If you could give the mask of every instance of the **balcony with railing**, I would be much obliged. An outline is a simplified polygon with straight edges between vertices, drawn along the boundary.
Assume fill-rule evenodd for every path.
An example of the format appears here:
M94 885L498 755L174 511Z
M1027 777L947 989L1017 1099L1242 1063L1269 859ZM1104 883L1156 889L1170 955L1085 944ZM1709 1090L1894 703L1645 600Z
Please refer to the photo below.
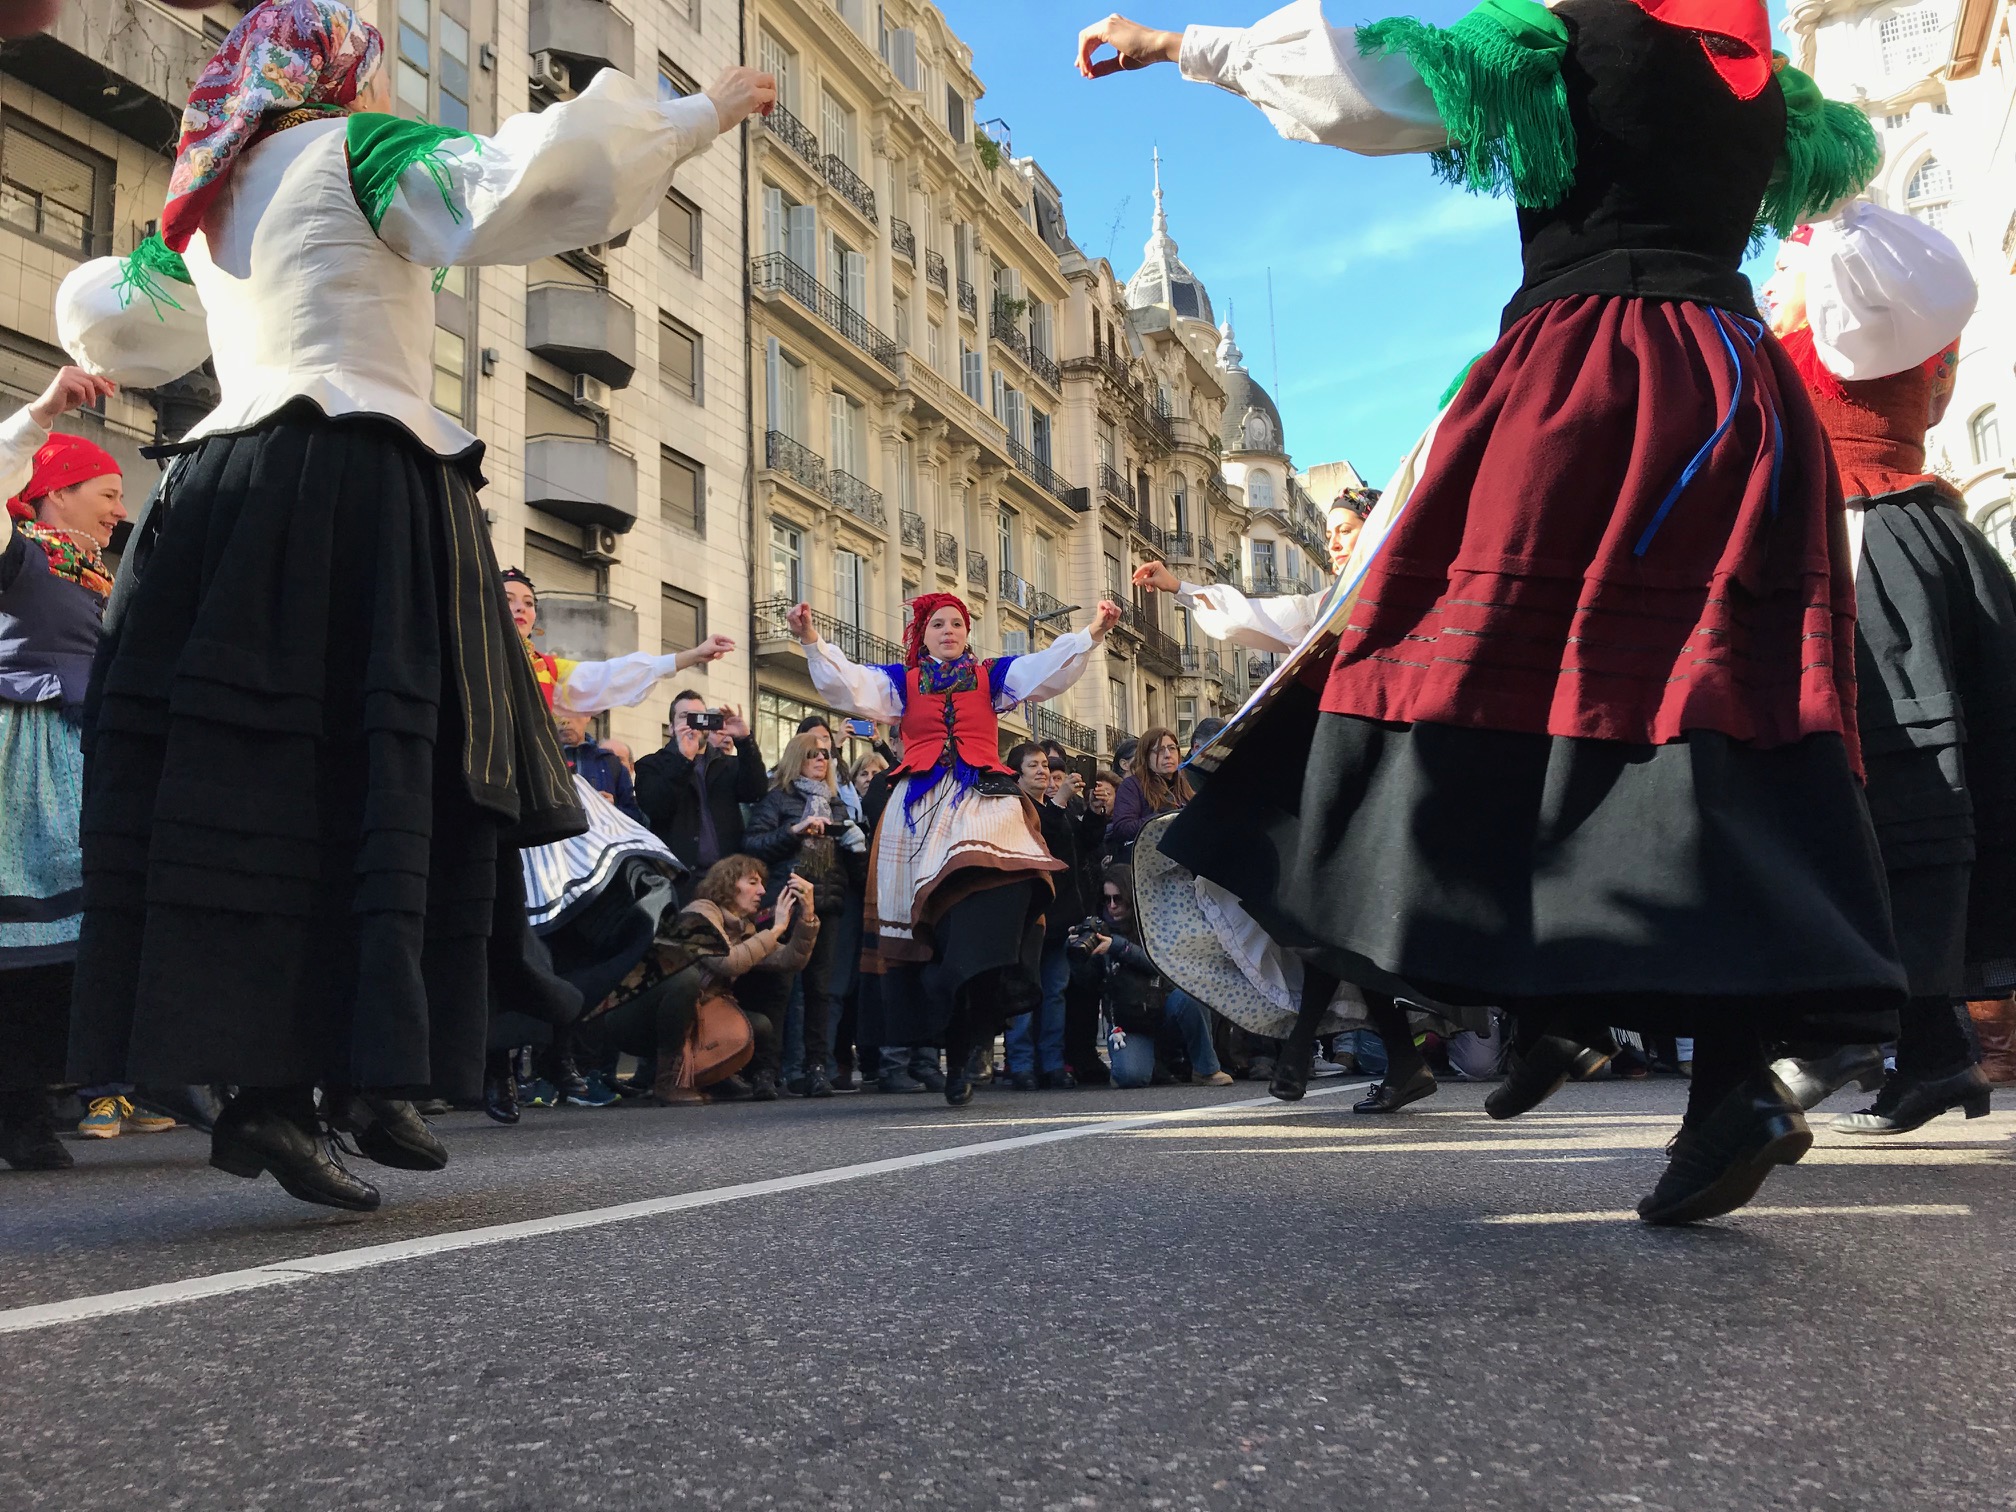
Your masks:
M1169 533L1148 519L1136 518L1131 523L1132 529L1160 556L1166 558L1168 554Z
M1108 501L1131 512L1132 504L1132 489L1122 474L1110 463L1101 462L1098 467L1098 480L1100 491Z
M991 332L994 340L1004 345L1026 365L1029 357L1028 339L1012 309L997 299L991 318Z
M826 288L809 272L784 253L772 253L757 257L751 264L751 288L762 294L784 293L892 373L897 370L900 351L898 344L871 324L836 293Z
M909 223L901 219L891 217L890 232L892 248L895 253L915 266L917 259L917 247L913 229Z
M934 558L937 566L956 572L960 564L960 553L958 541L952 534L940 531L935 533L934 542Z
M1018 470L1044 490L1061 501L1067 501L1072 487L1051 465L1011 435L1006 444L1011 459Z
M812 610L813 625L824 638L857 664L889 665L902 663L905 653L901 646L849 623L825 611ZM754 607L758 644L792 638L786 617L795 604L788 597L760 600Z
M817 172L822 166L822 156L817 136L788 110L778 103L767 113L759 114L756 118L761 125L813 169Z
M1168 561L1200 561L1209 562L1213 556L1213 543L1208 535L1187 531L1171 531L1166 533L1164 544Z
M1057 363L1053 357L1038 348L1032 343L1026 357L1027 364L1034 375L1052 389L1059 389L1061 385L1061 374Z
M1146 406L1146 418L1149 430L1166 449L1173 449L1177 443L1173 415L1157 398Z
M927 282L944 292L949 290L949 276L947 264L942 254L935 250L925 249L925 271Z
M1195 646L1184 646L1181 650L1181 662L1184 673L1188 675L1201 675L1217 679L1222 671L1222 659L1220 653L1214 649Z
M926 525L922 516L903 509L900 513L901 542L904 548L922 555L926 545Z
M1140 659L1144 667L1164 675L1177 675L1181 669L1180 647L1172 637L1153 623L1144 623L1140 628L1141 644Z
M1096 752L1097 732L1091 727L1070 719L1047 707L1035 706L1030 711L1030 722L1032 730L1039 739L1056 741L1070 748L1089 754Z
M978 308L977 292L974 286L961 279L958 283L958 306L964 314L977 320Z
M829 474L829 495L835 504L861 520L879 529L886 527L886 513L882 494L851 474L834 468Z
M1230 510L1235 506L1228 488L1220 477L1213 475L1206 478L1205 489L1208 498L1220 509Z
M782 431L770 430L765 435L765 466L771 470L785 475L804 488L822 497L830 497L829 475L823 458Z
M1125 744L1134 738L1124 727L1109 724L1105 728L1105 749L1109 755L1116 753Z
M966 579L970 587L984 592L988 586L989 568L988 559L984 553L968 550L965 555Z
M824 178L839 194L856 208L871 225L879 224L875 192L838 154L826 153L821 164Z

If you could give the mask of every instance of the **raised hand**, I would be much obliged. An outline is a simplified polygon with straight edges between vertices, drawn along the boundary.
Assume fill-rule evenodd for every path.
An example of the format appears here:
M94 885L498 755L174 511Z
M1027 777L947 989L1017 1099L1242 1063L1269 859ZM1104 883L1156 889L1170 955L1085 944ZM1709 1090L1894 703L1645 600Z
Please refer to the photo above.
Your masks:
M60 369L44 392L27 407L30 419L41 428L48 429L58 419L80 408L96 403L117 391L117 385L108 379L92 375L79 367L66 365Z
M1121 71L1132 71L1160 62L1178 61L1182 40L1182 33L1146 28L1115 13L1081 31L1078 41L1077 69L1084 78L1093 79ZM1113 47L1115 56L1094 62L1092 54L1102 45Z
M1120 606L1109 600L1102 600L1097 606L1091 623L1088 627L1088 633L1095 644L1102 642L1112 627L1120 622L1122 615Z
M813 645L817 638L812 622L812 613L808 604L800 603L787 612L786 618L788 627L794 636L802 645Z
M723 710L726 717L722 732L732 740L744 739L750 736L751 730L739 707Z
M736 649L736 643L731 637L718 633L709 636L694 647L679 653L676 659L680 669L713 661L730 654Z
M725 69L705 92L715 107L722 131L730 130L751 115L760 112L766 114L775 106L778 87L773 76L745 66L734 65Z
M1131 578L1132 585L1155 592L1174 593L1178 591L1180 583L1173 573L1160 561L1151 561L1136 569Z

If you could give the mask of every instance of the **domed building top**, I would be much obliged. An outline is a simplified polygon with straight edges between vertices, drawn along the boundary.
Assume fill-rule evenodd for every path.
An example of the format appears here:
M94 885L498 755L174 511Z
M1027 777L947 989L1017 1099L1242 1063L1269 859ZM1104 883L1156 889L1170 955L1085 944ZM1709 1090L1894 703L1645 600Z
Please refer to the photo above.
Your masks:
M1286 455L1285 432L1278 408L1264 389L1247 373L1229 315L1220 329L1217 363L1226 397L1220 424L1220 442L1225 453L1262 452Z
M1178 317L1216 324L1206 287L1180 259L1177 246L1169 231L1160 181L1159 149L1155 155L1154 212L1151 233L1144 250L1144 262L1126 285L1125 298L1129 309L1138 310L1165 307Z

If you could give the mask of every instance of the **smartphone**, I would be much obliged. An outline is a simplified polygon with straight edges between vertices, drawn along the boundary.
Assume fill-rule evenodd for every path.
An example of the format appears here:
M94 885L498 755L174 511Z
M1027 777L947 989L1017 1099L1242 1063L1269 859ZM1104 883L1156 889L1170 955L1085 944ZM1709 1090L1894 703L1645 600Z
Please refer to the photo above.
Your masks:
M726 716L723 712L716 710L703 710L688 715L687 720L690 727L702 731L719 731L725 728Z
M851 718L844 721L844 727L849 734L858 738L872 740L876 732L874 722L866 719Z

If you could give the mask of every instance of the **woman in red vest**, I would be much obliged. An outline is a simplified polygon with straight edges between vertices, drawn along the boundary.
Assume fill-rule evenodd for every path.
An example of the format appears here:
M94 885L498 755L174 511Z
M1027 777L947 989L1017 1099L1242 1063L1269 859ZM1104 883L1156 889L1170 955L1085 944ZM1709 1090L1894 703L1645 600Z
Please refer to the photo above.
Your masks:
M1035 1007L1040 997L1036 976L1043 913L1054 892L1047 875L1062 868L1043 843L1036 813L1000 756L999 715L1023 702L1048 699L1074 685L1121 611L1102 600L1088 629L1061 635L1043 652L981 660L971 650L971 613L951 594L925 594L912 601L904 664L857 666L817 634L805 604L790 611L790 628L805 648L812 681L825 700L859 717L894 723L902 735L903 756L890 774L890 796L870 852L862 969L881 978L884 1044L945 1044L948 1053L946 1099L955 1106L971 1100L968 1051L1002 1021Z

